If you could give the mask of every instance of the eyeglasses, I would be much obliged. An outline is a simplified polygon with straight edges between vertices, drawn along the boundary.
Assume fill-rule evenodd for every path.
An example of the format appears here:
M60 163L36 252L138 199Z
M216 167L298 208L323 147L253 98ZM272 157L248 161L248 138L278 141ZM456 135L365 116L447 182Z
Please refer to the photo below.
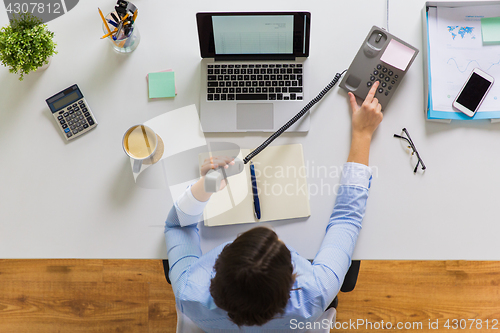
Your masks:
M412 155L416 154L418 161L414 169L414 173L416 173L419 165L421 165L421 169L425 171L426 167L417 150L406 128L401 129L407 137L402 136L395 134L394 133L394 137L395 137L406 140L409 144L408 148L412 148Z

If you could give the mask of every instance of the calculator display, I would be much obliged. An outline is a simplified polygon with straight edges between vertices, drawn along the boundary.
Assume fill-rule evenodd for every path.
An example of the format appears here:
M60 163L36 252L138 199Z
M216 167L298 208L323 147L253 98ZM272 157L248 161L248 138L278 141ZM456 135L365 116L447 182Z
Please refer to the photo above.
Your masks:
M53 107L57 110L64 106L73 102L79 99L80 97L79 95L76 91L60 99L53 103L52 102Z

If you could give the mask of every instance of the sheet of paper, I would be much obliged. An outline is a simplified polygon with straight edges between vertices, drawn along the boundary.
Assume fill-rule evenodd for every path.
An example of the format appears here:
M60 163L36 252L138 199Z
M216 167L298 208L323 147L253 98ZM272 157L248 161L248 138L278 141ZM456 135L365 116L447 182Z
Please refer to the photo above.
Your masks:
M155 73L149 73L148 76L149 98L175 97L175 76L174 72L157 72Z
M435 24L429 23L429 29L431 57L432 97L434 110L449 112L460 112L452 109L452 103L459 91L474 68L478 67L499 80L500 76L500 45L493 45L483 46L482 40L480 36L481 30L481 19L485 17L495 17L500 16L500 5L489 5L485 6L445 7L437 7L437 18ZM491 112L500 110L500 84L494 84L480 107L478 112Z
M380 59L381 61L399 69L405 71L415 52L414 50L397 41L392 39L384 52Z
M490 17L486 18L481 18L481 27L482 37L483 43L487 44L492 43L500 43L500 17Z
M139 173L132 173L133 162L130 158L131 171L138 186L145 188L157 188L162 184L169 184L169 188L173 198L177 198L188 185L194 181L186 179L186 183L174 182L170 180L177 175L167 174L167 167L166 162L169 157L188 151L192 149L205 146L207 143L199 121L198 113L195 104L166 112L143 123L154 130L162 140L164 145L164 150L160 160L156 163L152 165L143 163ZM199 177L199 175L194 168L194 176Z

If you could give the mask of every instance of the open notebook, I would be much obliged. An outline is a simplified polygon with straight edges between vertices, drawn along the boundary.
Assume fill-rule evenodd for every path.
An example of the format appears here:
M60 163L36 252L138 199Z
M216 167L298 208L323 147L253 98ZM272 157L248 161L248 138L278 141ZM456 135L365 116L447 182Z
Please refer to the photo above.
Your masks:
M204 222L206 226L215 226L232 224L261 222L306 217L310 216L309 196L307 182L307 174L304 163L302 145L298 144L268 147L253 159L259 193L261 212L261 219L259 220L255 217L250 172L250 163L246 164L243 172L228 178L228 186L222 190L213 194L204 211ZM249 153L250 149L242 149L239 156L240 160ZM209 154L200 154L200 164L206 158ZM211 155L225 155L224 152L216 152Z

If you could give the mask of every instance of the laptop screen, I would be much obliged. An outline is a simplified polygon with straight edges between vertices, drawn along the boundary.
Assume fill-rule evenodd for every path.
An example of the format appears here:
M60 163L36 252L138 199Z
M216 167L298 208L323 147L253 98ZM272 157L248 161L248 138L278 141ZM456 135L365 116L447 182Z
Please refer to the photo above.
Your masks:
M224 59L277 59L308 56L309 50L309 40L310 12L282 12L248 13L243 12L233 13L225 12L223 13L197 13L197 19L201 53L203 58L218 57Z
M293 15L263 15L261 16L212 16L212 21L215 49L216 54L293 54Z

